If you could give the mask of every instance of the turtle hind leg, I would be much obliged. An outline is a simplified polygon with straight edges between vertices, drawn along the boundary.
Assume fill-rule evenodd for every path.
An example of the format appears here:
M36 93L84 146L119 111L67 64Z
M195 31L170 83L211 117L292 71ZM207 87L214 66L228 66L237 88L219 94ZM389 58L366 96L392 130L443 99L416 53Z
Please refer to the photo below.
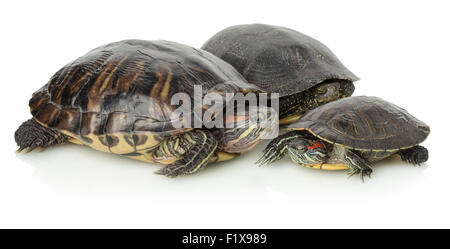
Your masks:
M202 130L196 130L179 135L177 138L167 138L170 139L180 139L175 143L164 143L161 145L168 148L162 148L158 151L172 151L178 149L173 147L176 145L185 144L185 151L180 159L171 164L167 165L154 173L171 177L175 177L181 175L193 174L206 165L214 154L218 144L217 140L211 132Z
M398 153L401 157L402 160L408 163L410 163L414 165L419 165L422 163L426 162L428 159L428 151L425 147L418 145L408 149L400 150Z
M26 153L37 148L45 148L55 144L61 144L66 142L69 138L69 137L55 130L45 127L41 125L32 118L22 123L16 131L14 136L16 142L19 147L18 152L26 149Z

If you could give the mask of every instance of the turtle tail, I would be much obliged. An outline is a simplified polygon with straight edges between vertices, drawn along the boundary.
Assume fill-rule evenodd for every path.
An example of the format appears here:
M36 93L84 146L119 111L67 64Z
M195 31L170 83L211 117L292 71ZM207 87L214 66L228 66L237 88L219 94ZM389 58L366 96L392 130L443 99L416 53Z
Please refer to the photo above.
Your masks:
M35 119L31 118L21 124L14 134L16 143L19 147L18 152L20 152L25 149L27 153L37 148L41 148L43 149L52 145L65 143L69 138L69 137L57 131L47 127L40 125Z

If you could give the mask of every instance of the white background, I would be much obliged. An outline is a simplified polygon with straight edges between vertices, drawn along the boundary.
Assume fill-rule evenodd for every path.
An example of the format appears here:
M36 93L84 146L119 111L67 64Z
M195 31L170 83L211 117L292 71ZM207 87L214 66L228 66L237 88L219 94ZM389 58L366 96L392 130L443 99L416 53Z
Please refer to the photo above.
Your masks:
M450 207L449 122L450 18L448 1L259 1L130 1L42 1L2 1L0 8L1 37L0 41L1 103L0 227L138 227L161 228L229 228L382 227L450 227ZM199 48L211 35L228 26L255 22L286 26L314 37L330 47L345 65L362 79L356 83L355 95L376 95L407 109L411 113L431 126L432 133L423 144L429 148L430 158L425 166L415 167L403 163L397 158L377 163L371 179L364 183L357 177L347 178L345 172L318 171L297 166L287 159L271 167L257 167L254 163L261 154L264 144L248 154L229 162L214 164L196 175L171 179L152 174L159 166L122 158L76 145L65 145L27 154L17 154L13 135L16 128L31 116L27 104L32 93L46 83L50 76L66 63L105 43L129 38L173 40Z

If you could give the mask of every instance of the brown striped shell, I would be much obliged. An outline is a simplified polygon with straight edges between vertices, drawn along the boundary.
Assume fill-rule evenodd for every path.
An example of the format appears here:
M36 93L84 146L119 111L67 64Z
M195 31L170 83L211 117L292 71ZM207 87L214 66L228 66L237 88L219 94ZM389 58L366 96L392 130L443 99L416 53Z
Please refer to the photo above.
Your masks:
M364 96L355 96L334 101L314 109L308 112L296 122L288 126L288 129L305 129L310 131L314 135L331 143L337 143L353 149L381 151L391 151L411 147L424 141L430 132L429 126L416 118L403 109L378 97Z
M174 42L164 41L125 40L98 47L65 66L54 75L46 85L34 93L29 103L33 117L42 124L61 131L72 136L76 136L89 143L90 137L104 135L102 143L112 145L119 143L118 139L123 139L132 144L145 144L147 137L139 138L139 132L162 133L167 136L177 131L171 125L171 114L177 108L170 103L172 95L179 92L187 93L192 99L194 85L201 85L204 91L223 93L227 89L231 88L237 91L248 91L254 89L240 74L227 63L207 52ZM108 134L120 134L125 137L108 136Z

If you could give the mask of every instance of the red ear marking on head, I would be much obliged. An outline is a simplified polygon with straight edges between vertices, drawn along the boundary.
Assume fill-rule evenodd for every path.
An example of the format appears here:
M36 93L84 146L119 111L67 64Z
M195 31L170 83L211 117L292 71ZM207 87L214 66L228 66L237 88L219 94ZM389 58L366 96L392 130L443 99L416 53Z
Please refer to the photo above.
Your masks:
M308 150L311 150L317 148L321 148L325 149L326 148L324 144L323 143L319 141L319 142L316 143L311 146L308 146Z

